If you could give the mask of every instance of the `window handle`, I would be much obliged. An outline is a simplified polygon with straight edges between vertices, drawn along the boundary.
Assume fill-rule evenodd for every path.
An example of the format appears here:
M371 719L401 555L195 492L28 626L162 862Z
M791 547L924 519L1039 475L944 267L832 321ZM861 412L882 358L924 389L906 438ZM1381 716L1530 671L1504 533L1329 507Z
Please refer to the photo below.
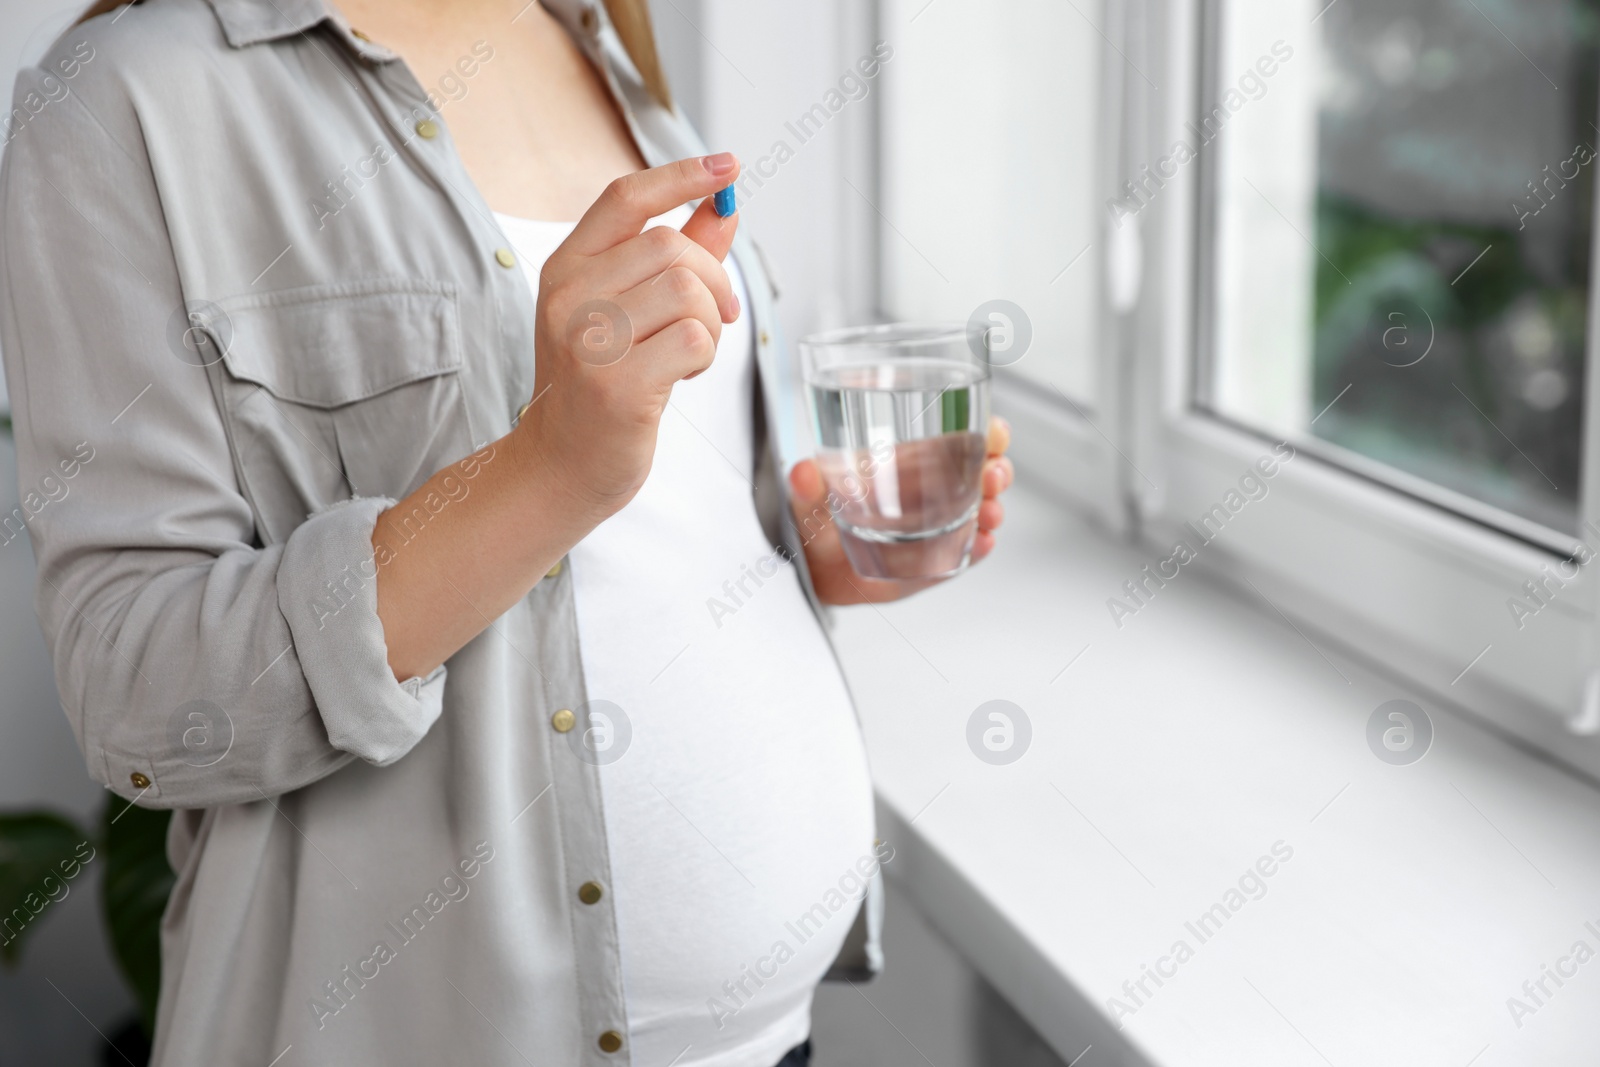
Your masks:
M1137 307L1142 287L1143 261L1142 229L1136 215L1118 219L1109 233L1109 249L1107 255L1107 281L1111 306L1117 315L1130 314Z
M1572 733L1586 736L1600 733L1600 668L1594 668L1588 673L1578 714L1568 720L1568 726Z

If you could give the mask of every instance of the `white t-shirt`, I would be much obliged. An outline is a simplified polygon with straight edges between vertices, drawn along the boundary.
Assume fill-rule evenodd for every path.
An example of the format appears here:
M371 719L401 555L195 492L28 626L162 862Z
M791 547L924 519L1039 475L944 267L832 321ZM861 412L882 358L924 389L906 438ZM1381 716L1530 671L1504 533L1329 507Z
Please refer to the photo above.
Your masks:
M723 330L712 368L693 380L677 383L662 419L651 473L634 500L591 532L569 555L588 696L616 707L599 755L633 1063L664 1067L765 1067L809 1036L811 995L854 920L855 904L838 905L841 890L860 896L858 865L873 854L872 800L864 754L845 683L798 582L760 529L753 501L753 339L748 313ZM536 294L542 264L575 225L496 216ZM748 307L742 275L730 256L727 266L743 307ZM682 226L690 212L684 207L651 223Z

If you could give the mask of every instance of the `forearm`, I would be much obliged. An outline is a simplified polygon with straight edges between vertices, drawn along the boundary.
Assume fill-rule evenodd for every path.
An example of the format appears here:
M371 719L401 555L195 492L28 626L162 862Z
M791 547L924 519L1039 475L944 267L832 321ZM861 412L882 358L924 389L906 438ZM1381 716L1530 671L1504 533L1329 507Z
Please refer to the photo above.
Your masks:
M674 383L704 371L712 361L721 327L740 314L730 281L721 264L737 230L737 217L720 218L711 195L738 179L738 160L724 154L676 162L615 180L541 268L536 320L537 398L553 393L510 433L487 448L482 468L462 491L460 463L439 473L381 517L372 536L378 569L377 602L390 666L397 679L425 677L527 594L571 547L636 493L648 473L659 422ZM629 325L630 344L620 354L594 348L591 327L595 302ZM704 197L682 232L645 225L666 210Z
M379 516L371 538L378 567L377 603L391 669L398 680L426 676L527 594L607 513L601 505L570 489L570 481L516 430L471 456L436 473L416 491Z

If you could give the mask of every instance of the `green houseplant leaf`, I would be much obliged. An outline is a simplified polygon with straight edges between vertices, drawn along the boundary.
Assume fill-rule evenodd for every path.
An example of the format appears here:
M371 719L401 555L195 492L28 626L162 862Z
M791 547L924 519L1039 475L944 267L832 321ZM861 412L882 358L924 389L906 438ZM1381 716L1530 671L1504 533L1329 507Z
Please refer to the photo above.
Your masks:
M25 936L35 928L35 921L55 902L66 898L83 864L94 859L94 848L85 832L69 820L52 812L36 811L0 815L0 958L8 965L16 964Z
M98 835L91 834L63 816L45 811L0 813L0 962L15 965L25 940L51 904L65 899L84 867L91 863L102 863L101 903L112 952L136 999L146 1034L152 1033L160 981L160 923L175 877L166 859L165 840L171 812L142 809L111 796L101 814Z
M147 1033L153 1033L157 998L160 985L160 921L175 879L166 857L165 842L171 812L143 809L112 798L103 812L101 832L106 862L102 884L102 903L115 957L138 1002Z

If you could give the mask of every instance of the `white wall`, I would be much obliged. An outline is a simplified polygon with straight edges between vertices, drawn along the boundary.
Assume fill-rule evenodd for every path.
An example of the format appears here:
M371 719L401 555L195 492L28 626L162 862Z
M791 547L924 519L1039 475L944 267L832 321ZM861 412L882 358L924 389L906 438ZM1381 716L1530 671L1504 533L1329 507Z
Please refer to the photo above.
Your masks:
M846 177L873 201L879 196L869 151L879 82L867 82L868 96L849 103L804 143L789 127L832 90L872 47L875 4L869 1L798 4L781 0L657 0L653 5L668 70L686 111L713 149L735 151L749 170L767 157L770 177L741 204L745 227L762 247L780 292L779 311L790 343L817 329L870 320L876 310L875 215L870 205L843 181ZM793 150L793 158L778 166L774 146L781 141Z
M12 87L18 68L31 65L88 4L89 0L0 0L0 97L9 105ZM0 376L0 412L7 409L5 382ZM0 131L0 159L4 152L4 134Z
M1097 5L1033 0L884 0L881 33L897 50L884 75L882 230L886 308L899 318L965 321L980 305L999 298L1019 306L1032 325L1033 345L1015 365L1016 373L1060 389L1076 399L1095 404L1097 268L1103 256L1094 249L1101 215L1092 190L1099 161L1094 153L1101 39L1087 17L1098 17Z

